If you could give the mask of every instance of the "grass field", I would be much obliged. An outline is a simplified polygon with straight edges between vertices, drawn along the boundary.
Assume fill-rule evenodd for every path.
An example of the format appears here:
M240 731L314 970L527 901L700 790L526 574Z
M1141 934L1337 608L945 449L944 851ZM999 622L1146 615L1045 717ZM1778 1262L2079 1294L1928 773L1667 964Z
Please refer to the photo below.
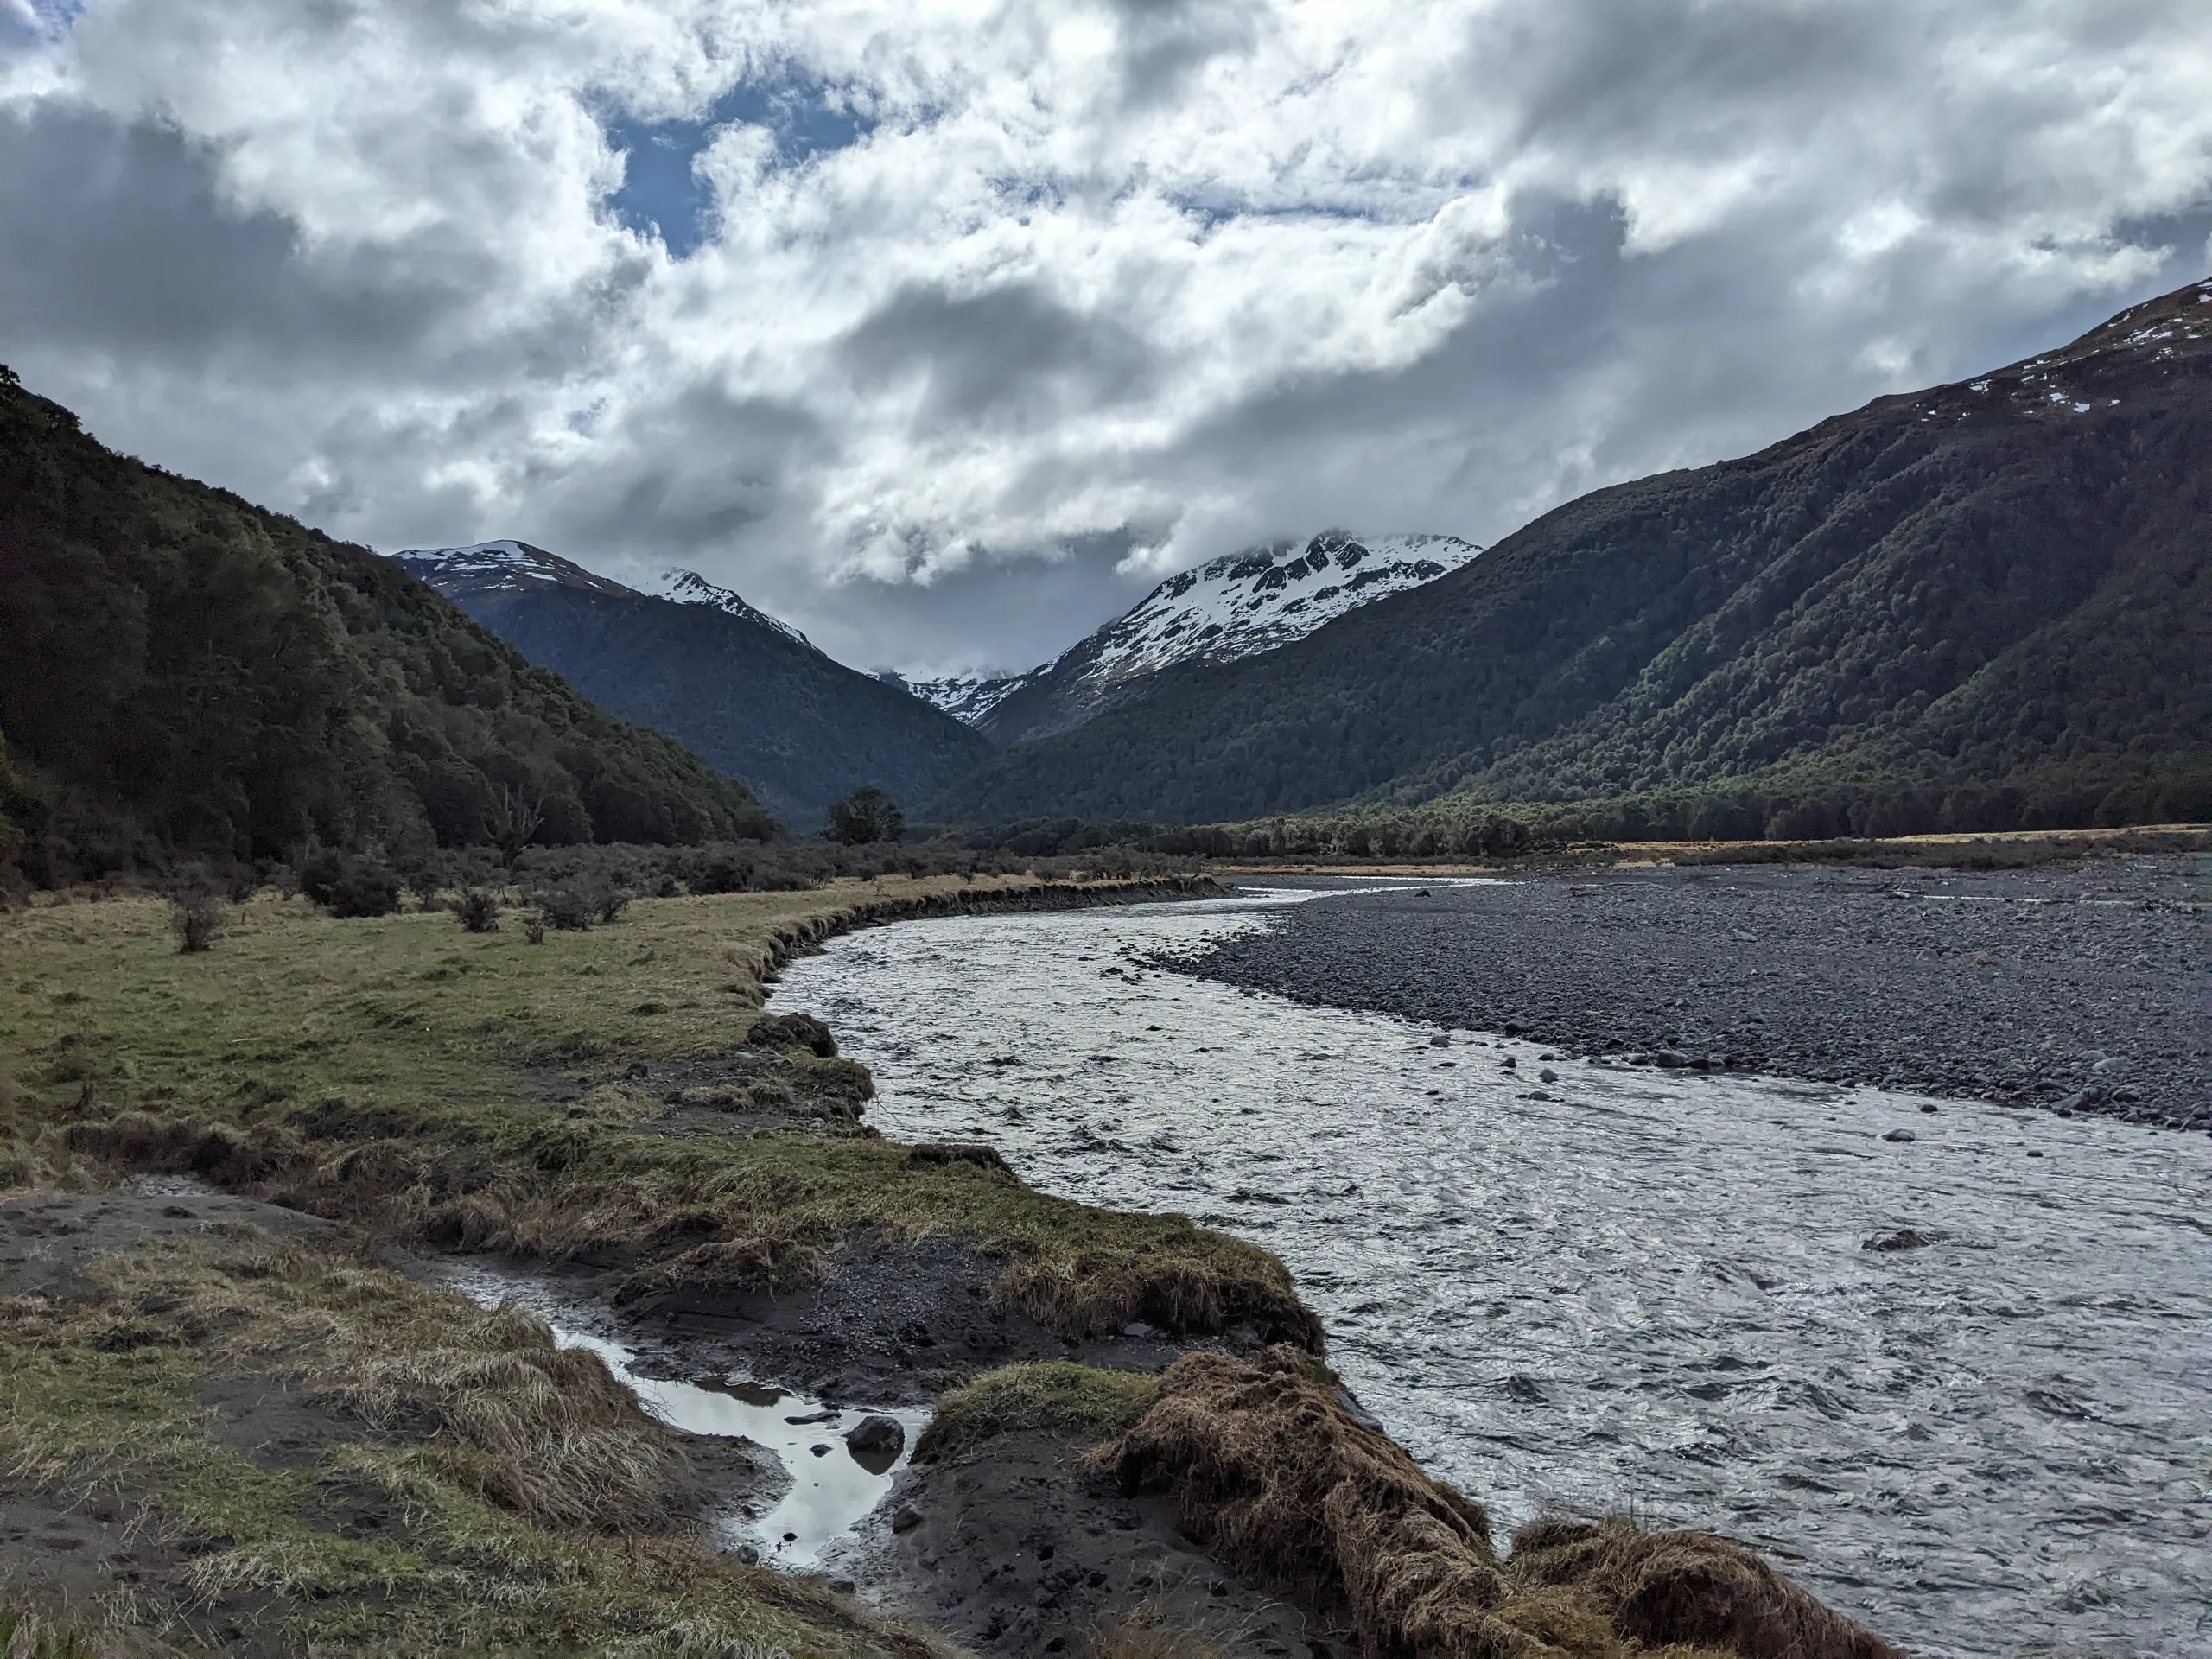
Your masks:
M164 904L143 899L45 906L0 918L0 1087L6 1138L0 1177L15 1185L96 1183L118 1166L195 1172L229 1188L443 1246L617 1262L651 1282L782 1287L820 1271L827 1249L856 1228L962 1238L1006 1261L1002 1292L1067 1335L1095 1334L1141 1318L1171 1330L1211 1330L1243 1319L1274 1335L1318 1342L1318 1332L1272 1255L1171 1216L1124 1216L1043 1197L995 1169L910 1158L906 1148L864 1135L671 1131L663 1103L625 1078L638 1065L710 1068L741 1050L779 952L868 906L917 904L954 893L1013 901L1040 891L1034 880L943 879L845 884L810 893L638 899L618 923L530 943L518 928L471 936L440 911L336 922L296 900L262 897L236 909L213 950L178 951ZM790 1055L799 1083L844 1063Z
M469 934L444 910L344 922L270 893L230 908L212 950L181 952L166 900L49 901L0 916L0 1199L19 1214L59 1190L106 1188L129 1171L173 1170L416 1245L610 1262L643 1282L784 1286L827 1270L838 1239L855 1229L961 1238L1003 1261L1002 1294L1072 1334L1138 1319L1204 1330L1238 1318L1314 1341L1319 1332L1272 1255L1174 1217L1116 1215L1036 1194L1005 1173L796 1117L773 1131L682 1122L635 1070L697 1079L762 1057L745 1045L776 963L837 925L938 901L1036 902L1035 880L986 877L849 882L810 892L635 899L618 921L531 941L512 913L497 933ZM827 1592L744 1567L639 1517L687 1512L663 1490L666 1448L594 1362L553 1355L542 1331L366 1267L348 1246L242 1237L107 1257L67 1297L0 1300L0 1477L69 1503L105 1492L176 1557L167 1596L118 1591L85 1628L102 1652L222 1640L226 1608L289 1650L921 1653L926 1643L873 1625ZM221 1440L208 1389L240 1376L315 1407L338 1426L311 1465L270 1471ZM773 1058L778 1077L851 1092L859 1067L792 1049Z

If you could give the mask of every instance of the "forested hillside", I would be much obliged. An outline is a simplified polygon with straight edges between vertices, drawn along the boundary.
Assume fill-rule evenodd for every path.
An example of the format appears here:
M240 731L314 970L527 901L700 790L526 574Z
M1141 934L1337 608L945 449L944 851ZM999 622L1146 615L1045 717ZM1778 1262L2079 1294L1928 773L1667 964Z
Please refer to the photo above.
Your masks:
M819 827L830 803L861 786L879 786L910 807L932 798L993 753L988 740L906 690L837 663L784 625L694 576L676 584L680 601L634 591L537 548L505 542L478 548L402 553L394 557L537 663L553 670L609 712L673 735L728 775L743 780L772 810L802 831Z
M1002 756L942 803L943 815L980 823L1052 815L1190 823L1247 820L1336 804L1400 810L1429 802L1548 803L1544 815L1612 833L1819 834L2212 817L2212 283L2137 307L2067 348L1972 382L1878 401L1750 457L1605 489L1554 511L1441 581L1357 611L1265 658L1199 671L1152 701Z
M613 720L389 563L221 492L110 452L85 433L69 410L26 391L0 368L0 859L43 883L189 856L240 861L289 855L308 845L410 847L486 841L494 817L518 802L537 819L533 838L549 843L596 840L679 842L768 832L772 821L750 793L664 736Z

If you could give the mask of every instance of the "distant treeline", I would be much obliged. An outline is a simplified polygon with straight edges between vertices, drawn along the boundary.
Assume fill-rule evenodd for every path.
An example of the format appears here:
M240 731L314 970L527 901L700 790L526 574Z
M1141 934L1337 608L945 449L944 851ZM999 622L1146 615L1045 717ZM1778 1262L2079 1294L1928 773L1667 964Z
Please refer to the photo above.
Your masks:
M2033 785L2018 787L1860 783L1777 787L1745 784L1586 802L1484 804L1454 796L1410 806L1365 805L1339 812L1197 826L1053 817L967 831L966 845L1025 856L1076 855L1113 847L1166 855L1228 858L1513 857L1584 842L1662 841L1799 842L2212 822L2212 769L2158 779L2113 779L2089 769L2072 777L2055 767Z

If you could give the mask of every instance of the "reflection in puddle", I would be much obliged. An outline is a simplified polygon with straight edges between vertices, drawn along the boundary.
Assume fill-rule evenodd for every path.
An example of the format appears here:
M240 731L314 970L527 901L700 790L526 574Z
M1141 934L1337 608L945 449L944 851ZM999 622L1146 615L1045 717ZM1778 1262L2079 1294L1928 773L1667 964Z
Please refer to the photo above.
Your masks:
M443 1263L436 1270L440 1281L488 1308L512 1302L547 1322L559 1345L591 1351L660 1420L692 1434L750 1440L780 1461L793 1484L766 1515L733 1514L716 1525L729 1547L754 1546L766 1561L800 1568L816 1567L887 1494L931 1414L926 1408L831 1408L806 1396L750 1379L709 1377L688 1382L640 1375L632 1350L615 1340L577 1328L585 1313L537 1282L471 1263ZM896 1437L880 1424L855 1447L846 1439L870 1419L888 1419L899 1425Z

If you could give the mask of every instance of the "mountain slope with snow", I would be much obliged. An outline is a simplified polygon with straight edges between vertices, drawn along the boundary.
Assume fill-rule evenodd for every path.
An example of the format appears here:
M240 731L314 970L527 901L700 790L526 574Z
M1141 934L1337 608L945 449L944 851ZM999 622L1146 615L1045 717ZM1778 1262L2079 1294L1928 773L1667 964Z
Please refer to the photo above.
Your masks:
M1543 803L1548 821L1603 836L1818 836L2198 820L2212 808L2212 282L2136 306L2069 346L1960 383L1879 399L1746 456L1606 487L1553 510L1427 588L1356 610L1293 645L1236 662L1183 668L1154 696L995 759L934 809L944 821L991 825L1039 817L1220 823L1357 804L1402 810L1450 795L1463 807Z
M1199 665L1232 662L1278 649L1365 604L1427 584L1465 565L1482 550L1472 543L1443 534L1361 537L1334 529L1300 543L1287 540L1255 546L1167 578L1122 617L1095 632L1051 663L1024 675L996 679L974 677L909 684L908 689L1007 746L1071 729L1104 712L1152 695L1174 672Z
M780 817L804 832L820 823L830 803L862 785L882 787L904 804L918 805L965 773L989 753L988 741L906 690L836 662L795 629L690 571L666 572L654 594L638 591L533 545L507 539L462 547L404 550L391 560L456 603L473 618L609 711L677 738L722 772L743 781Z
M1031 675L969 675L924 681L909 680L893 670L886 670L879 676L970 727L979 727L1003 699L1029 682Z

